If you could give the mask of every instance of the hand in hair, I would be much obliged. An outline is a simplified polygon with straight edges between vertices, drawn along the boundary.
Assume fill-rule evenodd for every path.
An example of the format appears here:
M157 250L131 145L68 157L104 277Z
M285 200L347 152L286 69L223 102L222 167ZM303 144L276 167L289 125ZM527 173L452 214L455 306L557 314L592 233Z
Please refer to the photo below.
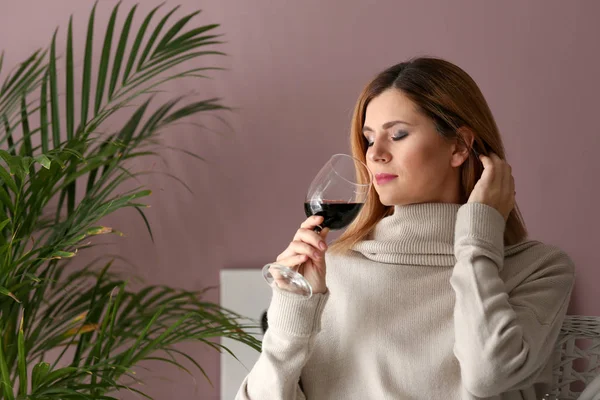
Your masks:
M484 155L479 156L484 168L481 178L476 184L468 200L469 204L474 202L485 204L494 208L507 220L510 213L513 209L515 205L515 184L511 166L505 161L492 152L489 157Z

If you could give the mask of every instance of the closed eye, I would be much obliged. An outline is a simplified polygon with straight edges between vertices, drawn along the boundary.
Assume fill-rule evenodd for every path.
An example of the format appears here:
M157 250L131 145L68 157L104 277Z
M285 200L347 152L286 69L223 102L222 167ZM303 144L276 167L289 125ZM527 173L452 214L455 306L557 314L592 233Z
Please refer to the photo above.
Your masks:
M392 138L392 140L397 141L398 141L405 138L407 135L408 137L408 132L404 131L398 131ZM365 137L365 142L366 140L367 147L370 147L375 143L368 140L370 139Z
M404 131L399 131L392 139L395 141L400 140L408 136L408 132Z

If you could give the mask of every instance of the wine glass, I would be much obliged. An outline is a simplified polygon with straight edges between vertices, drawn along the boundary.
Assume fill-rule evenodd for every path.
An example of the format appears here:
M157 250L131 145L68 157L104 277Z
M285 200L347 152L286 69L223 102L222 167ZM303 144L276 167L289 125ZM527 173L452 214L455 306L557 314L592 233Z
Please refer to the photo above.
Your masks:
M372 183L372 175L365 164L361 161L349 155L343 154L334 154L316 175L308 189L304 204L304 210L307 217L317 215L325 217L322 224L314 229L318 234L322 229L339 230L345 228L356 218L367 199ZM288 291L299 294L309 299L312 295L312 288L308 281L296 270L299 266L292 269L276 263L269 263L263 267L263 276L269 285L276 285Z

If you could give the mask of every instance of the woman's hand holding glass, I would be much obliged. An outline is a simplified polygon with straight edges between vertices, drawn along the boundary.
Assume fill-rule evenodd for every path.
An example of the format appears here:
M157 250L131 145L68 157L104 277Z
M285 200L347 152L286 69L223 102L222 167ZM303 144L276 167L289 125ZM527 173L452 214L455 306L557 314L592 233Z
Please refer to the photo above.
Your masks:
M325 228L319 234L313 230L323 223L324 218L321 216L311 216L305 220L297 231L292 241L288 246L277 258L276 262L291 269L300 273L308 282L312 286L312 294L323 293L327 292L326 279L326 272L325 253L327 249L326 239L329 229ZM271 268L270 271L274 278L274 283L282 289L294 292L294 287L288 283L287 279L283 278L277 269Z

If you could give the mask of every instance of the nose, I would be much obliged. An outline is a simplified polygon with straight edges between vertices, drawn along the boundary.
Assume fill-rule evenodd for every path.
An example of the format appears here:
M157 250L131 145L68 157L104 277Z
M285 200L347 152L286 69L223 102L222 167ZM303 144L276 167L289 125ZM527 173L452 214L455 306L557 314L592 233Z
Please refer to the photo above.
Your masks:
M391 159L391 153L386 149L384 145L375 142L369 149L369 157L370 161L380 163L388 163Z

